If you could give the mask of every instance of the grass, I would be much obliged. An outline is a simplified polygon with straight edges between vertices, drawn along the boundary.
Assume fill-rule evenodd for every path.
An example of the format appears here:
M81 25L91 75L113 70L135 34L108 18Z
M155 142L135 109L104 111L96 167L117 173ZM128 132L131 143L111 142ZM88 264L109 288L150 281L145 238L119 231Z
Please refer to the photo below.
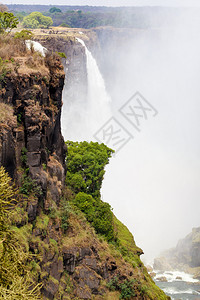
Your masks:
M36 223L35 227L42 230L44 229L48 229L47 228L49 222L49 218L48 216L41 213L40 216L39 215L36 219Z
M32 225L30 224L28 224L24 226L19 228L14 226L11 227L12 231L14 231L22 247L23 246L26 250L27 252L29 249L29 244L28 239L32 231Z
M77 247L84 247L84 246L88 247L92 246L93 242L92 238L94 238L95 232L94 234L94 229L89 225L85 219L84 220L82 215L82 218L77 216L77 215L71 213L69 216L68 221L70 229L69 233L64 237L63 241L63 245L70 247L74 246Z
M0 69L0 79L4 80L4 78L8 73L29 74L35 72L40 72L44 78L49 78L49 66L53 68L55 60L59 60L59 55L48 53L44 58L39 52L35 51L32 46L30 50L27 49L24 39L17 39L10 35L0 35L0 62L1 60Z
M133 254L137 254L138 252L142 252L142 250L136 246L133 236L126 226L114 216L114 226L115 234L119 240L121 245L121 246L125 247L129 252L130 250Z
M15 115L14 117L14 111L12 106L4 103L0 103L0 125L3 124L8 126L12 126L13 125L17 126L17 120Z

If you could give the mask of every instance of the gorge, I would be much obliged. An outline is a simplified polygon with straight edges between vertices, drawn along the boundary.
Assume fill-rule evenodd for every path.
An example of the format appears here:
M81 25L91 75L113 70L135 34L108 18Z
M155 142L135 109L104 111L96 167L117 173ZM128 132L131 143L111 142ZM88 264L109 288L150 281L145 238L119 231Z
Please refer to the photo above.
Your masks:
M60 122L61 118L62 96L65 74L58 55L52 53L51 42L58 47L65 47L68 42L71 46L66 49L75 56L74 48L85 58L85 53L75 40L69 38L67 42L59 44L52 37L46 39L42 45L51 51L44 58L31 49L27 50L23 40L13 41L13 37L1 37L1 57L3 57L3 66L6 71L3 80L1 77L1 90L0 99L1 111L0 160L1 164L15 181L19 191L19 197L10 196L16 205L10 210L1 210L1 225L6 229L1 234L1 296L11 299L21 298L34 299L96 299L114 299L130 297L141 299L169 299L154 283L140 259L142 250L136 246L132 235L129 231L110 211L110 206L95 198L100 208L105 208L111 217L113 230L112 243L108 243L105 236L99 236L91 224L86 221L86 217L75 204L77 197L73 187L65 184L66 167L65 158L67 150L61 132ZM6 175L1 167L1 189L5 186ZM12 259L15 266L15 259L22 267L13 270ZM9 190L13 185L7 185L1 196ZM8 252L11 242L15 246L14 251ZM89 144L85 143L88 150L88 155L92 155L89 149ZM82 63L82 70L85 70L85 59ZM21 262L19 256L23 254L25 258ZM93 194L100 194L100 190L96 189ZM97 171L103 174L102 167ZM9 46L9 51L2 52ZM73 70L73 62L69 69ZM104 160L108 163L109 156ZM101 187L101 181L97 186Z
M0 123L0 165L4 167L19 188L20 200L10 218L8 231L21 243L23 252L32 256L25 260L24 273L30 274L38 294L29 299L129 299L169 299L154 283L140 259L144 250L146 263L150 261L161 251L173 245L190 228L199 226L199 162L199 125L199 86L198 82L200 41L198 33L198 20L194 19L191 27L189 18L180 26L182 17L166 28L123 28L101 27L88 30L84 29L64 28L53 30L34 30L34 39L49 51L44 58L31 48L27 50L23 41L1 37L0 52L1 60L0 95L1 114ZM100 141L106 143L105 136L109 136L104 126L111 119L110 129L117 123L120 127L116 131L124 130L124 135L119 138L127 140L118 152L117 140L107 139L107 146L98 146L96 137L99 130L103 129ZM123 113L125 108L130 108L133 99L138 110L135 120L138 124L133 123L133 111L128 114ZM0 251L6 251L5 235L1 235ZM3 169L1 169L2 183L5 176ZM137 247L131 232L142 249ZM111 157L112 152L109 148L116 150L116 154ZM193 254L198 260L198 248ZM113 215L110 205L115 209ZM5 258L0 254L1 262ZM121 219L123 223L118 220L115 215ZM128 225L129 230L123 224Z

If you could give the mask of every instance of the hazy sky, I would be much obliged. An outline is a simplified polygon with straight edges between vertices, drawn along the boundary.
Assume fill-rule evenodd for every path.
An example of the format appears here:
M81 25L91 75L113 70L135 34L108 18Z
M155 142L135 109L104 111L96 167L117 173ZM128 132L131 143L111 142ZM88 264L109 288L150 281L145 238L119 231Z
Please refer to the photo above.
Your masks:
M200 6L200 1L198 0L50 0L52 1L47 0L43 0L42 2L39 0L3 0L5 1L0 1L6 4L31 4L56 5L54 4L61 5L82 5L103 6L187 6L185 7L192 6Z

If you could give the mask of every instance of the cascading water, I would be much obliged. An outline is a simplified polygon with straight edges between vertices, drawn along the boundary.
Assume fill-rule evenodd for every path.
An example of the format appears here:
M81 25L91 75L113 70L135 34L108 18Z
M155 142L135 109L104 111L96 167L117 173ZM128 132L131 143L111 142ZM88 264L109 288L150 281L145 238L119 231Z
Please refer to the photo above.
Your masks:
M62 121L62 130L64 137L68 139L81 141L82 140L94 140L93 136L98 129L110 118L111 114L110 103L111 105L111 100L106 90L104 80L101 74L96 61L89 50L87 48L83 40L76 38L79 43L85 48L86 59L87 77L87 95L85 100L81 100L81 95L79 95L78 99L73 99L72 103L67 103L67 93L64 92L63 106Z
M31 48L32 46L36 52L37 51L44 57L47 51L48 50L39 43L40 42L29 40L24 41L26 42L26 46L29 51Z

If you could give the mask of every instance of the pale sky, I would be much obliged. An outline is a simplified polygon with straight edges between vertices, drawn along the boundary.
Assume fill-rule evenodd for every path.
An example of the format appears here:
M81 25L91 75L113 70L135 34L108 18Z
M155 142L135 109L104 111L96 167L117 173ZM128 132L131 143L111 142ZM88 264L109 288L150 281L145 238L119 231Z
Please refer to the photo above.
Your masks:
M50 0L43 0L41 3L41 0L4 0L3 3L8 4L30 4L55 5L81 5L102 6L169 6L173 7L180 6L189 7L193 6L196 7L200 7L200 0L54 0L48 1Z

